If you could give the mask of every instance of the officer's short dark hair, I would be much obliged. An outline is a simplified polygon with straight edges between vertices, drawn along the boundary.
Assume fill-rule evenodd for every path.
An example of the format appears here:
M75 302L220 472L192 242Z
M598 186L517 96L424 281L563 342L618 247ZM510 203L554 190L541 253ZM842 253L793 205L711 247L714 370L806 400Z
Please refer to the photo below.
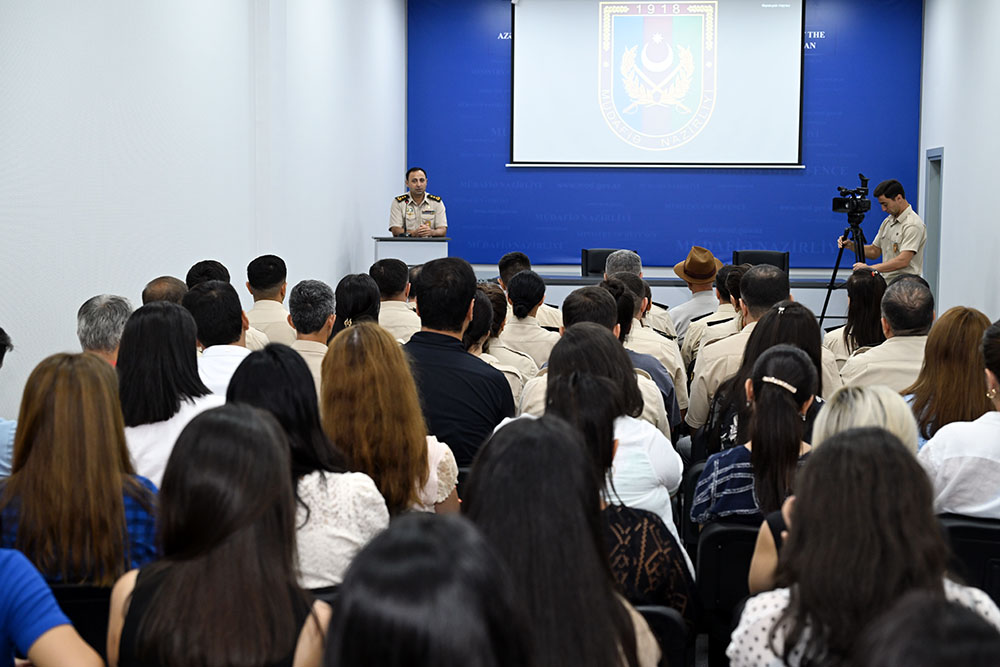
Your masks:
M509 286L509 281L513 276L522 271L531 269L531 263L529 258L524 252L515 251L507 253L500 258L498 265L499 277L504 286Z
M405 180L408 181L412 173L419 171L424 173L426 179L427 174L426 170L421 167L410 167L406 172L405 176Z
M564 300L562 306L563 325L567 328L580 322L590 322L598 324L610 330L618 323L617 305L615 299L608 290L594 285L590 285L574 290Z
M760 317L775 304L788 299L790 294L789 277L783 270L768 264L761 264L752 267L742 277L740 283L740 297L752 317L756 318Z
M378 286L380 295L383 300L398 296L404 292L409 279L409 270L405 262L398 259L389 258L378 261L371 265L368 272Z
M285 262L279 257L275 255L263 255L251 261L247 267L247 277L250 288L254 291L255 295L266 298L271 298L279 292L282 285L286 282L287 270Z
M231 280L229 270L222 264L215 260L203 260L194 264L187 273L185 281L188 288L189 289L200 283L212 280L220 280L228 283Z

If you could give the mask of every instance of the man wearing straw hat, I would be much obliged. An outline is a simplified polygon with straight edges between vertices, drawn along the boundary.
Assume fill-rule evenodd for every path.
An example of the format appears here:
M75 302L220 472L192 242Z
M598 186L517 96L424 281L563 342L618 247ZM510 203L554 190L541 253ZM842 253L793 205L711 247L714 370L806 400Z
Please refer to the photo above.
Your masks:
M685 281L692 294L691 299L669 310L677 331L678 343L682 342L689 325L693 319L713 313L718 305L713 292L713 282L718 269L724 265L706 248L694 246L689 252L685 260L675 265L674 272Z

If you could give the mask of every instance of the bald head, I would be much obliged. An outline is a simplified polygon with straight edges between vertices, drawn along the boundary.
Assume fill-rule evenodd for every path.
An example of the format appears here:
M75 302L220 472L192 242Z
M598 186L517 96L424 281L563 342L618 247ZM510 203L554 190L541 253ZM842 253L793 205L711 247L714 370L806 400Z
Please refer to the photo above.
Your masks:
M142 303L145 304L156 301L168 301L173 303L180 304L184 295L187 291L187 286L184 281L172 276L161 276L150 281L145 287L142 292Z

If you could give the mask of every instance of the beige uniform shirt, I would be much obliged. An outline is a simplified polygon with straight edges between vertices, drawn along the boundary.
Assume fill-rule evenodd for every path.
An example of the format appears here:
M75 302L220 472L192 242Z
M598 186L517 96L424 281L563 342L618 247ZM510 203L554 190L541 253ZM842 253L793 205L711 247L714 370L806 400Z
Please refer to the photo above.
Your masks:
M250 325L246 332L245 341L246 348L252 351L257 351L261 350L268 345L270 341L266 334Z
M534 377L538 374L539 368L531 356L506 346L499 338L489 338L489 354L495 358L502 364L506 366L511 366L517 369L526 382Z
M734 318L713 326L708 327L704 333L700 344L695 356L696 359L709 343L726 338L738 333L742 330L742 315L738 315Z
M922 366L927 335L918 336L895 336L876 346L857 350L845 363L841 371L844 383L849 386L885 385L900 393L916 381Z
M539 308L537 312L536 317L540 326L558 329L563 326L562 314L558 308L543 303ZM507 324L516 319L513 314L512 309L508 307L506 319Z
M542 328L535 317L528 316L520 319L516 318L507 324L500 333L499 340L507 347L524 353L530 356L538 367L542 367L547 361L553 347L560 339L559 333Z
M502 372L508 381L514 399L515 405L519 403L525 382L524 378L516 367L503 364L493 355L486 353L481 353L480 358L494 368Z
M413 201L409 192L395 198L390 209L390 220L389 227L402 227L406 233L412 233L422 224L426 224L432 229L447 228L446 208L440 197L426 193L423 201L419 204Z
M889 261L895 258L903 251L911 251L915 253L908 266L902 269L882 274L888 284L901 275L921 275L926 239L926 228L920 217L908 206L898 218L891 216L886 217L881 224L872 244L881 248L883 262Z
M643 319L643 325L648 326L676 337L677 335L676 327L670 314L667 309L655 304L650 304L650 308Z
M638 319L633 319L631 330L624 343L625 348L637 352L653 356L663 365L673 381L675 394L679 409L684 410L688 408L687 374L676 341L667 338L647 327L642 327Z
M381 327L385 329L395 338L404 342L408 342L411 336L421 330L421 322L419 317L406 303L398 301L381 301L378 322Z
M846 325L826 333L823 340L823 347L829 350L834 356L839 370L842 369L845 363L850 356L850 352L844 338L844 334L846 329Z
M665 409L662 395L659 389L646 372L635 368L639 387L643 400L643 411L639 418L650 423L669 439L671 437L670 426ZM547 374L547 368L542 368L537 376L525 383L518 409L518 415L527 414L538 417L544 414L546 402Z
M707 331L724 322L733 319L739 315L731 303L720 304L714 313L691 322L681 348L681 354L686 368L696 358L702 341ZM712 323L716 323L713 327Z
M707 421L712 399L719 386L735 374L741 363L746 344L757 323L753 322L744 327L741 332L704 346L696 362L689 400L689 407L685 420L692 428L700 428Z
M260 300L255 302L253 309L247 312L247 317L251 326L263 332L270 342L283 344L291 346L296 339L296 331L288 322L289 313L280 302L271 300Z
M325 344L314 341L302 340L296 340L291 344L291 348L297 351L303 358L306 362L312 375L318 397L320 396L322 367L322 363L328 347Z
M819 394L822 398L827 398L837 389L843 386L844 384L835 355L827 348L821 346L821 375L822 385Z

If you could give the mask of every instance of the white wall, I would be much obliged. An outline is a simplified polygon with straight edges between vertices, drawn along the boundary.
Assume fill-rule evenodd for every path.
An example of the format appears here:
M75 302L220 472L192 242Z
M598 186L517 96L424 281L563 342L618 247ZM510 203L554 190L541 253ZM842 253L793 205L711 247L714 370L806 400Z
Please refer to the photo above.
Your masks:
M944 147L943 169L940 288L938 313L957 304L981 309L992 321L1000 317L1000 292L996 270L1000 249L1000 221L991 202L997 186L995 168L1000 151L1000 134L995 131L1000 103L1000 44L993 33L1000 20L1000 3L995 0L925 0L921 107L920 176L921 191L926 179L926 149ZM891 82L886 81L885 92L891 94Z
M290 284L309 277L335 283L344 273L368 269L371 236L385 230L389 198L399 189L405 158L405 2L398 0L172 0L152 3L127 0L103 0L100 4L48 0L0 3L0 278L7 287L0 303L0 323L16 344L0 373L0 416L15 417L25 377L40 359L59 350L77 351L75 312L92 294L120 293L139 305L143 284L161 274L183 277L191 263L211 256L227 265L248 309L251 304L243 286L247 261L269 251L286 258Z

